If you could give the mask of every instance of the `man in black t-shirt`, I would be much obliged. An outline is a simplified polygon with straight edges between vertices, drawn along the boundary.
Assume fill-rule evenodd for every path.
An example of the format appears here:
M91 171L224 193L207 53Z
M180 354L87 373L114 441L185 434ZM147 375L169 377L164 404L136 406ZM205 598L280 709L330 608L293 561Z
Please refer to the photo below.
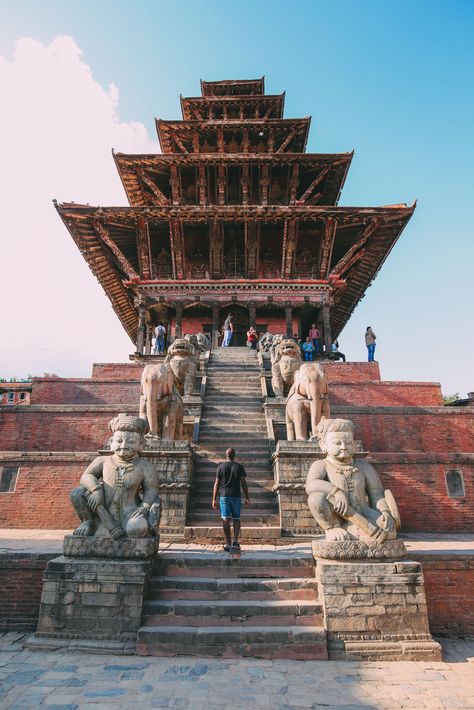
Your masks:
M244 467L235 461L235 450L229 447L226 451L226 461L218 466L216 474L216 479L213 491L212 506L215 510L217 506L217 496L220 490L220 509L223 525L223 529L226 541L224 551L229 552L231 548L241 549L238 540L241 528L240 516L241 510L241 489L244 494L244 502L246 507L250 504L249 493L246 480L246 473ZM231 535L230 522L232 518L233 524L234 539L231 546Z

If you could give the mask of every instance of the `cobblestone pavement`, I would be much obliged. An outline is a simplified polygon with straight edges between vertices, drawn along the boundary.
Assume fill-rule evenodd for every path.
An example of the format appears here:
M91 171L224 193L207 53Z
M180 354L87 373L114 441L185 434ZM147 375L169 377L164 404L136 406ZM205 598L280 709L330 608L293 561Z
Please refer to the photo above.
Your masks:
M21 646L22 634L0 634L0 710L20 710L43 708L54 710L95 710L99 708L123 709L172 708L176 710L204 710L216 708L263 708L283 710L310 708L329 710L388 710L403 708L414 710L441 708L449 710L474 709L474 641L444 641L445 662L329 662L244 659L156 658L24 651Z

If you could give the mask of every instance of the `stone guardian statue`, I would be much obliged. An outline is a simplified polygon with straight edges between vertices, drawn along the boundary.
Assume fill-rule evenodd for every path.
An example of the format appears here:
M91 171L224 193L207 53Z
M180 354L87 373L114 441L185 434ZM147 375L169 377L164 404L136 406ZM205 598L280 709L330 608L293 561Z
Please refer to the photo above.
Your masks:
M326 454L326 458L315 461L309 469L306 484L306 490L310 510L319 525L325 532L326 540L331 541L358 540L380 544L386 541L395 539L400 525L400 519L397 506L390 491L384 491L381 481L374 467L365 458L355 458L354 424L350 421L342 419L323 419L319 427L319 440L322 451Z
M140 456L148 426L144 420L138 417L120 414L109 422L109 429L112 433L110 444L113 455L99 456L90 464L81 476L80 485L71 492L71 502L82 522L72 534L76 536L111 537L116 540L124 537L135 538L150 537L156 535L159 524L161 507L158 476L155 466L149 461Z

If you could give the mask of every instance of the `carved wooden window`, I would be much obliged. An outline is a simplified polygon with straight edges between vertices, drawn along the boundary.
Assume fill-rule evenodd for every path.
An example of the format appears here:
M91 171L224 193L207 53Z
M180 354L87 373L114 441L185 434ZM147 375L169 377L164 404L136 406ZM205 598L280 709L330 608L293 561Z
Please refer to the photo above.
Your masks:
M201 251L197 250L194 254L191 255L189 259L191 276L192 278L203 279L208 277L208 260Z
M225 253L224 258L225 275L232 277L240 277L244 275L245 263L244 253L235 245Z
M19 468L14 466L9 466L5 467L0 467L0 493L13 493L15 490L18 473Z
M465 492L463 476L462 471L454 469L445 471L445 478L448 495L451 498L465 497Z
M274 254L269 250L268 250L263 254L262 267L263 278L278 278L280 274L279 264Z
M163 249L153 261L153 264L156 278L168 278L172 276L172 259L171 255Z
M297 255L295 262L295 267L296 275L302 277L314 277L315 273L316 266L316 262L315 258L308 249L305 249Z

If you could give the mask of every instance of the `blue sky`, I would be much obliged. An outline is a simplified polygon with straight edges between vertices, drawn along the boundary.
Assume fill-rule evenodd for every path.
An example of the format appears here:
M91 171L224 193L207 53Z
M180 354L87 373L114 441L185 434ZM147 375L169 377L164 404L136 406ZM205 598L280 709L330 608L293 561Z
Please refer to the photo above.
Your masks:
M32 37L46 47L58 36L69 35L78 47L94 81L106 91L111 83L119 90L115 118L125 126L142 123L154 141L154 117L179 118L179 95L198 95L200 79L266 77L267 93L286 91L285 116L313 116L308 151L331 152L356 150L340 204L375 205L419 200L415 215L340 338L341 349L353 360L365 359L363 332L369 323L378 335L378 356L385 379L441 381L444 392L474 390L473 287L473 232L471 216L474 147L473 136L474 2L308 1L259 0L235 2L65 0L19 1L1 2L0 55L8 63L13 62L15 43L22 37ZM87 323L82 327L80 352L60 338L51 352L45 334L37 353L19 357L20 335L11 340L8 357L0 366L0 375L26 372L51 369L68 376L88 375L92 360L126 360L130 348L118 322L86 267L81 266L68 287L88 291L102 321L87 346ZM88 174L85 170L75 194L61 192L70 186L65 179L52 197L107 203L108 189L95 185L88 198ZM80 299L69 291L70 316L76 323L81 320ZM57 325L54 308L41 314L45 333ZM70 132L71 147L82 128ZM70 250L63 258L72 260L81 258ZM41 271L48 274L49 262Z

